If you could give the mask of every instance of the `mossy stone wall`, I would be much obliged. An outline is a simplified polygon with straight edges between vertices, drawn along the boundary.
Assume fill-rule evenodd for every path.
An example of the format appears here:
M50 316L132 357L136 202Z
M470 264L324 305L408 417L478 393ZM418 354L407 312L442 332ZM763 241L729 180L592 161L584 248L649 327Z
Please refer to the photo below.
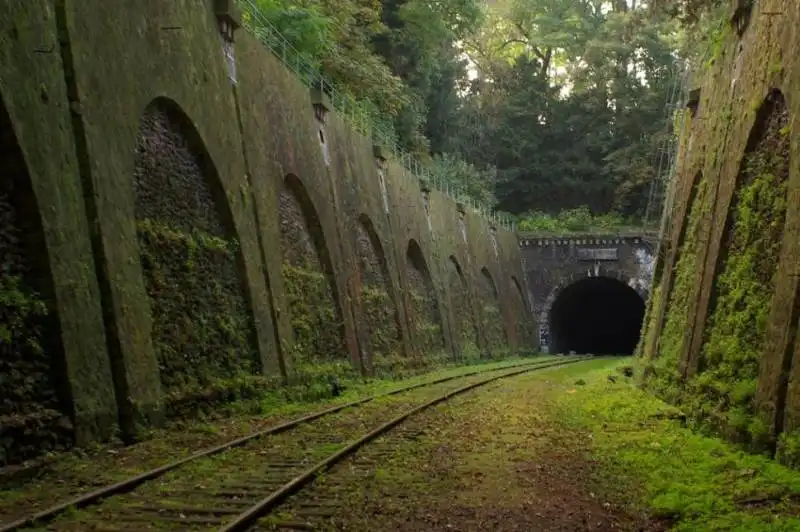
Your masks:
M0 271L0 328L7 331L0 340L0 377L4 406L0 416L0 465L31 457L43 451L108 436L113 430L117 410L112 382L90 240L65 81L65 69L59 49L59 26L54 5L46 0L7 3L0 15L0 107L3 117L0 189L4 198ZM23 250L12 243L22 237L31 244ZM20 437L20 430L30 435ZM38 340L47 333L46 341Z
M133 440L144 425L160 423L166 414L192 412L191 402L235 397L243 378L268 386L304 373L297 364L311 365L318 374L406 371L405 362L387 369L377 361L410 361L418 368L461 355L450 301L449 257L462 265L473 322L478 316L479 270L486 266L498 287L499 316L511 347L517 347L516 322L520 318L508 302L514 278L523 279L515 235L492 227L479 213L459 208L450 198L432 190L425 210L422 191L427 187L393 158L375 158L372 140L353 130L334 111L317 120L308 89L261 44L241 29L236 34L237 83L231 83L216 20L208 0L33 0L13 3L0 17L4 49L11 51L0 58L0 93L10 119L36 201L45 258L35 257L36 277L50 283L50 295L34 286L6 293L26 300L38 291L47 310L55 341L44 366L24 370L65 384L56 390L42 379L42 394L31 392L31 404L60 412L54 431L64 429L64 443L110 435L116 422L122 427L122 435ZM430 352L418 342L416 315L439 325ZM323 310L305 324L316 323L313 334L302 335L298 308L324 301ZM298 354L326 345L335 362L311 361ZM24 318L23 304L4 305L4 324ZM364 219L370 221L371 252L359 230ZM286 218L287 179L297 203ZM372 273L375 259L382 254L384 263L381 282ZM413 241L419 248L409 268L407 252ZM288 218L294 221L292 238L280 226ZM487 347L486 325L479 327L481 350ZM305 249L306 262L295 262L297 249ZM36 338L35 327L27 327L25 340Z
M732 23L725 25L716 51L699 70L701 97L696 113L688 120L681 143L673 210L666 236L668 251L658 283L662 291L659 301L651 300L652 330L642 352L646 360L646 383L668 399L683 405L697 423L710 427L755 449L773 452L788 463L799 464L800 395L794 376L799 375L797 325L800 314L798 283L800 208L800 159L792 122L800 110L796 95L800 89L799 35L800 11L791 0L772 0L755 3L742 32Z
M216 169L187 118L169 101L157 100L143 112L133 171L138 242L152 319L151 334L159 369L161 384L169 412L186 400L225 386L231 379L261 373L252 316L246 297L246 287L242 274L242 259Z

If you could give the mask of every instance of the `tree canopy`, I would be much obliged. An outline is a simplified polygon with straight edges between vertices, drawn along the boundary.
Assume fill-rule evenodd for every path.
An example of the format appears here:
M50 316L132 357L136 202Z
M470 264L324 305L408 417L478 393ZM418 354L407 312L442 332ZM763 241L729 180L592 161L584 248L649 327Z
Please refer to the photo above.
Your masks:
M610 213L623 219L642 217L650 185L659 171L659 156L667 136L674 133L667 105L681 76L686 37L681 18L696 16L703 0L498 0L491 2L468 0L255 0L271 23L339 88L354 97L371 101L382 116L391 122L399 144L428 165L440 182L462 190L475 200L521 217L533 211L551 213L585 207L595 215Z

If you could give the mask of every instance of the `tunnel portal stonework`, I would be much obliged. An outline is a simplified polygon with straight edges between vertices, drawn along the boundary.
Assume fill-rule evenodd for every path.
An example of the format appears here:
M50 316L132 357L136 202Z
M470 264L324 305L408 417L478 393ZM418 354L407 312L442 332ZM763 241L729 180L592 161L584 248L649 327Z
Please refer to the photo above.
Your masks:
M520 252L528 288L528 296L538 328L538 340L541 351L550 352L554 348L550 328L550 315L554 303L565 289L584 279L604 277L614 279L630 287L646 301L651 288L657 243L655 236L646 232L619 234L585 234L561 236L519 233Z

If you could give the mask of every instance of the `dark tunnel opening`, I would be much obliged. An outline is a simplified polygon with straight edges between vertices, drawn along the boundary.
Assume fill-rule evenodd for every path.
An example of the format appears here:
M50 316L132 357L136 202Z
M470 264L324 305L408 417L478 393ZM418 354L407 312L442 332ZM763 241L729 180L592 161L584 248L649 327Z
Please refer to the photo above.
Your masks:
M645 311L645 303L641 296L631 287L616 279L604 277L590 277L574 283L563 289L554 302L549 313L549 323L551 342L551 352L558 353L597 354L602 355L616 354L625 355L632 354L638 342Z

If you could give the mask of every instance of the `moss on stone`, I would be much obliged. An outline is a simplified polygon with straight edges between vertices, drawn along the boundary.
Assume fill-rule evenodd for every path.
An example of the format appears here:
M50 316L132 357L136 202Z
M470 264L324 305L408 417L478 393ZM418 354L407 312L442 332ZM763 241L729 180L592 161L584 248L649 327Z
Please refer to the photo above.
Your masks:
M731 231L724 248L720 271L715 281L716 297L711 311L702 354L700 372L689 383L695 396L699 397L697 415L718 417L732 436L757 441L767 437L767 424L754 416L753 398L756 390L760 359L765 340L767 325L774 289L774 279L777 269L787 205L788 155L788 135L781 131L779 116L771 138L766 139L769 148L748 153L743 164L743 183L737 191L732 212Z
M673 287L669 297L668 309L658 348L651 366L652 372L647 377L647 384L656 394L669 401L675 402L679 400L680 391L678 386L680 379L678 368L679 357L683 349L688 322L689 300L697 264L699 247L696 238L700 221L704 211L708 184L706 180L701 178L696 197L690 208L685 240L678 251L679 255L675 268Z
M168 403L182 403L184 397L197 395L207 388L218 388L223 381L232 381L257 372L257 354L253 346L251 317L240 287L236 261L237 243L196 230L189 233L146 219L138 224L140 251L147 292L150 299L154 348L159 362L161 382Z

